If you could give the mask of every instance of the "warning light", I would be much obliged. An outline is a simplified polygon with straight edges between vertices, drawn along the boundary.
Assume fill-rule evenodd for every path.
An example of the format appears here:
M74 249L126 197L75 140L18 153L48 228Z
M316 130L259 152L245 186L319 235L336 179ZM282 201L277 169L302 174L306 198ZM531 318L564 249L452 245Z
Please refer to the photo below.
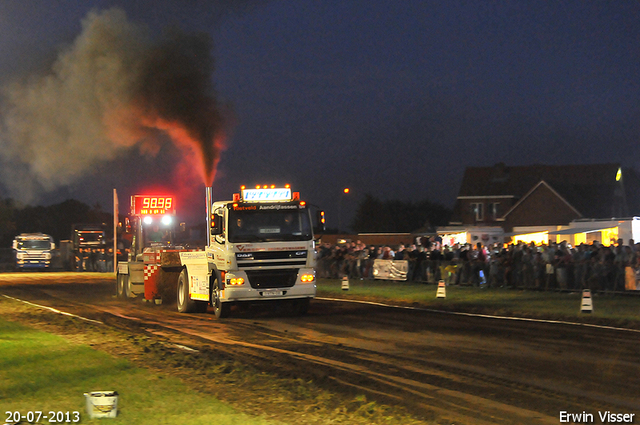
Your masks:
M321 210L320 210L316 212L317 216L316 217L318 229L319 232L324 232L325 230L325 222L326 224L325 217L325 212Z

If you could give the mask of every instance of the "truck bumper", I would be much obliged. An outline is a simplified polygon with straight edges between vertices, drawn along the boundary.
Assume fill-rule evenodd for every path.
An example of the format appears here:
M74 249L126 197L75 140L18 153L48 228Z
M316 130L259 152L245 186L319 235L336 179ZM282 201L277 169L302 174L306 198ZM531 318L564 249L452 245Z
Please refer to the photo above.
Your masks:
M227 282L234 278L240 278L244 279L244 284L236 286L230 285L226 285L221 294L221 301L225 302L242 301L273 300L281 299L312 298L316 296L316 284L315 279L311 282L301 282L301 276L306 275L311 275L315 276L315 271L310 268L303 268L298 270L294 286L279 286L270 284L268 288L255 288L251 286L249 278L244 271L234 271L226 273Z
M307 298L313 298L316 294L316 287L315 283L306 283L304 284L297 284L292 287L280 288L258 289L251 288L248 284L238 287L226 287L222 292L221 302L247 301L268 300L284 299Z
M20 269L48 269L50 266L50 262L44 262L28 261L28 260L21 263L17 263L16 266Z

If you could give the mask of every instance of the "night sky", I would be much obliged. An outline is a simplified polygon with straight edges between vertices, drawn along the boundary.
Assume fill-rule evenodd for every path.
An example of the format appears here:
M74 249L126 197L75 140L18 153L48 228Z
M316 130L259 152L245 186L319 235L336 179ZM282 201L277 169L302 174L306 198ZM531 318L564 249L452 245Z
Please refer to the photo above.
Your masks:
M88 92L78 89L77 95L55 90L52 98L73 99L50 106L45 115L28 115L12 106L7 93L19 93L20 102L37 102L44 97L35 87L47 91L46 78L59 72L60 57L77 43L89 11L99 14L113 7L121 8L130 24L147 30L148 37L155 41L171 27L187 34L204 31L213 41L214 70L210 79L225 118L226 148L221 152L214 184L214 197L228 199L243 184L290 183L306 201L327 211L329 227L337 227L338 204L342 203L342 223L347 223L366 192L382 199L431 200L452 208L465 166L549 164L580 164L614 162L640 170L640 107L640 4L636 1L375 1L223 1L171 1L167 0L69 1L1 0L0 5L0 80L3 96L0 112L0 195L35 204L50 204L72 198L110 210L112 188L118 189L123 212L132 193L168 191L177 194L180 218L190 221L204 219L204 181L188 168L180 149L159 131L126 137L83 128L83 122L64 122L57 114L104 122L105 116L88 114L79 100ZM23 154L18 139L28 132L33 153ZM129 43L120 48L134 60ZM73 162L86 158L83 166L73 170ZM33 117L40 117L36 132L33 128ZM57 154L65 167L56 168ZM110 87L100 94L111 97Z

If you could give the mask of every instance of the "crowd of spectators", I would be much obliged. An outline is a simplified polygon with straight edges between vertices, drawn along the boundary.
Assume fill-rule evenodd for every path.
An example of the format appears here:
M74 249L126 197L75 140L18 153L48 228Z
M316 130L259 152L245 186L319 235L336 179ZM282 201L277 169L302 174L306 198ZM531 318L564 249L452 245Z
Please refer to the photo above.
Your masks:
M75 270L81 272L113 272L113 248L106 249L102 248L85 248L83 249L79 249L75 254Z
M608 247L596 241L590 244L583 244L573 247L566 242L537 245L520 242L515 244L494 244L486 246L479 242L475 244L457 244L450 246L443 245L439 237L419 238L414 244L394 246L382 246L366 245L359 241L333 246L326 243L318 247L317 266L319 278L340 278L344 276L356 279L373 279L373 264L376 259L407 260L408 264L407 281L435 283L442 279L449 284L495 287L525 288L547 290L573 290L590 289L594 291L617 291L635 289L636 273L640 273L640 244L630 240L626 245L620 240Z

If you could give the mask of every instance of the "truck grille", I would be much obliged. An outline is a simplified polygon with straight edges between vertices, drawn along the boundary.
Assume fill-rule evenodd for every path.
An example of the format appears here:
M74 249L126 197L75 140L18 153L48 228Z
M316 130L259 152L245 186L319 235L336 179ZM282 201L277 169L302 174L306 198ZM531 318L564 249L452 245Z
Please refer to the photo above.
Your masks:
M298 250L299 251L254 252L236 253L236 259L239 268L262 267L305 266L307 261L307 250Z
M286 269L284 270L248 270L246 271L251 287L255 289L276 288L291 287L295 285L296 280L298 273L298 269Z

